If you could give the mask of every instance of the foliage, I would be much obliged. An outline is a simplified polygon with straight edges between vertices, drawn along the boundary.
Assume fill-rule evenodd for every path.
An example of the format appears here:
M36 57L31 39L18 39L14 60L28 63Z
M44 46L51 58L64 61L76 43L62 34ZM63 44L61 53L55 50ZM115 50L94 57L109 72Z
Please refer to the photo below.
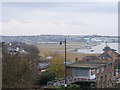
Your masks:
M51 65L49 69L47 70L55 72L57 78L63 78L64 76L64 59L63 59L59 56L54 56L51 62Z
M48 81L51 81L55 79L55 73L50 71L46 71L42 73L38 79L38 83L39 85L43 85L47 84Z
M37 46L36 48L36 46L32 44L28 44L20 42L12 42L11 45L8 43L3 42L2 45L3 50L4 54L6 54L8 50L7 49L9 48L16 49L16 47L20 47L19 48L24 50L28 53L27 54L31 56L31 58L35 59L36 58L37 58L40 52L38 48Z
M67 86L67 90L82 90L79 85L75 84L70 84ZM52 88L56 90L65 90L65 86L63 85L61 86L51 86L48 88Z
M79 85L75 84L69 84L67 87L69 90L75 90L73 89L78 90L76 89L81 90ZM66 88L65 87L63 84L62 86L59 87L62 89Z
M32 73L34 71L30 70L30 66L27 61L23 58L13 57L8 57L6 61L6 59L3 59L3 68L2 69L3 73L3 77L2 75L3 79L3 87L20 87L25 84L25 83L29 81L29 83L32 78L33 80Z
M72 89L70 88L72 88L76 89L81 87L80 86L76 84L72 84L68 85L68 88Z
M24 45L24 50L30 53L27 54L33 59L38 59L39 57L38 56L40 52L39 51L38 47L34 46L36 45L32 45L28 44L30 45Z
M120 89L120 82L118 85L118 89Z
M3 53L2 62L3 67L2 70L2 78L3 88L22 88L27 86L28 87L34 84L34 81L37 75L37 69L36 64L37 66L36 59L35 61L31 55L27 55L29 54L28 53L32 54L30 53L33 51L29 52L26 53L28 54L22 54L24 55L18 54L12 54L12 55L7 52L9 52L8 50L9 46L7 44L3 44L2 55ZM25 46L30 48L28 44L24 44ZM24 46L23 48L25 48ZM38 53L37 51L36 53Z

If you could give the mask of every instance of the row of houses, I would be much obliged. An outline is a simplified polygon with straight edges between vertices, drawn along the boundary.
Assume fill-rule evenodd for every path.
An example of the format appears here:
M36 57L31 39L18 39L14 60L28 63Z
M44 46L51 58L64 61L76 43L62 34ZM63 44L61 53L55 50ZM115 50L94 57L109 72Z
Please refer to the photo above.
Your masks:
M117 50L111 49L108 45L102 50L105 51L101 54L97 56L87 56L82 59L83 60L78 60L77 57L74 63L70 65L67 65L67 77L82 78L84 79L84 82L88 83L88 81L90 81L89 84L90 86L92 82L93 84L94 82L94 86L95 84L97 88L104 88L113 87L115 86L117 82L117 81L115 80L120 78L119 66L120 68L119 64L120 60L120 55L115 51ZM82 83L83 83L82 79L81 81L80 79L79 84Z

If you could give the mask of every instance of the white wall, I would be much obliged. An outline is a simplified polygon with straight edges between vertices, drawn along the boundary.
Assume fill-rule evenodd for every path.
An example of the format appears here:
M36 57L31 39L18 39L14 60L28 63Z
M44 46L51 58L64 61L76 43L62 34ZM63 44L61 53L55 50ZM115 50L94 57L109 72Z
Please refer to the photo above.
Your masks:
M77 77L89 79L94 79L95 77L95 75L91 75L91 69L87 69L83 68L84 69L80 68L82 69L78 68L72 68L72 75L73 77Z

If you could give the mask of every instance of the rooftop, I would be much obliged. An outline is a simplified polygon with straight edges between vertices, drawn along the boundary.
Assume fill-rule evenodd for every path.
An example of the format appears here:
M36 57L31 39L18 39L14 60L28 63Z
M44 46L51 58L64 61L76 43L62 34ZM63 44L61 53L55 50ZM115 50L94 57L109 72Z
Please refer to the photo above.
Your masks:
M112 50L113 51L117 51L115 49L111 49L108 45L102 50L105 51Z
M75 64L70 65L70 67L77 68L98 68L109 64L113 63L113 61L107 60L94 60L89 62L87 61L83 61L85 62L82 61L73 63Z
M110 64L114 63L115 62L111 59L106 59L108 58L112 58L108 53L107 51L111 50L115 55L119 55L120 56L117 52L114 52L117 50L111 49L108 45L103 49L104 51L104 52L98 56L87 56L83 58L83 61L75 62L73 64L69 65L69 67L78 68L96 68L103 67ZM100 56L101 58L102 59L99 58Z
M96 64L84 63L76 63L71 65L70 66L70 67L81 68L96 68L100 67L100 64Z
M105 52L103 52L99 57L106 59L109 58L113 58Z

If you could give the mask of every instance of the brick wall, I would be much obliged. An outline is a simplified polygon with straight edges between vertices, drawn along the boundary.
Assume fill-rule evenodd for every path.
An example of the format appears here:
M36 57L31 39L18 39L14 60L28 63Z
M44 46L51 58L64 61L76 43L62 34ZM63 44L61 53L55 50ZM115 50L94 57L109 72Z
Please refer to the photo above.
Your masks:
M67 76L72 76L72 68L68 67L66 68L67 74Z
M104 71L103 72L101 67L99 73L96 74L97 83L97 87L100 88L113 87L114 85L114 63L112 64L110 64L104 67Z

